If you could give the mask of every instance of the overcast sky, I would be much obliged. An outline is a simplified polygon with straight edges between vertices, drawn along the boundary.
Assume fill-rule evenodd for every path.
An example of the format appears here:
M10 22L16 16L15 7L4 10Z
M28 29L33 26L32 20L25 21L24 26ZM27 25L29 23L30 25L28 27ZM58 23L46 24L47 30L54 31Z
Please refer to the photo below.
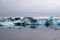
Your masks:
M0 16L60 16L60 0L0 0Z

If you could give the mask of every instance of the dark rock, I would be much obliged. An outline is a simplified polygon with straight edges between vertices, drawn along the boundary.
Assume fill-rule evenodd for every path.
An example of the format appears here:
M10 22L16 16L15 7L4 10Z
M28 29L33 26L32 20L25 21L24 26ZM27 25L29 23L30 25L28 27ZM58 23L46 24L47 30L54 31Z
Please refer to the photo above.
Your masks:
M46 20L46 25L45 23L46 27L49 27L50 24L48 20Z
M2 26L4 26L0 24L0 28Z
M15 20L10 17L6 19L13 21Z
M15 23L15 26L20 26L22 24L18 23Z
M25 26L25 22L23 23L15 23L15 26Z
M38 21L36 19L32 19L31 21L32 23L36 23Z
M17 17L16 19L15 17L15 20L19 20L20 18L21 17Z
M24 26L27 25L25 23L25 22L20 25Z

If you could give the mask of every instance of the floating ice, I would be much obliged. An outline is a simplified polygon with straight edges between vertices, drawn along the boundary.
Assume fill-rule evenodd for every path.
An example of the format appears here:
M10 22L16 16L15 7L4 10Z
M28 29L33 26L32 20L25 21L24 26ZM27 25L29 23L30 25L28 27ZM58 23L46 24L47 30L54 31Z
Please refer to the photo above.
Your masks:
M26 17L21 19L15 18L14 20L13 18L0 18L0 25L11 25L11 26L14 26L15 25L15 22L17 24L17 23L23 24L23 25L28 25L29 24L29 25L34 25L37 24L37 25L46 25L46 23L50 25L60 25L60 19L56 19L52 16L50 18L47 18L47 19L35 19L31 17ZM17 19L17 20L16 20ZM18 26L18 25L17 25Z
M43 25L47 22L46 21L45 19L40 19L39 20L38 19L36 23L42 25Z

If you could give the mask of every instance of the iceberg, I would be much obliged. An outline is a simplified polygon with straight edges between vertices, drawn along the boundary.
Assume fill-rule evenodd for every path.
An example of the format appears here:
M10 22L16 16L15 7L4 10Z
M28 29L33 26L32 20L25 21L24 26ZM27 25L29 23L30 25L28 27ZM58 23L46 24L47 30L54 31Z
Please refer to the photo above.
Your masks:
M14 23L12 22L0 22L0 25L8 26L11 25L9 26L14 26Z
M44 19L39 19L39 21L38 19L36 23L40 25L45 25L46 24L46 20Z
M60 23L60 19L55 19L52 15L49 19L50 24L53 25L59 25Z
M55 17L51 16L50 18L42 19L36 19L38 18L35 19L31 17L25 17L21 19L19 18L0 18L0 25L7 25L16 26L20 25L18 26L23 25L37 25L35 24L40 25L60 25L60 19L56 19Z

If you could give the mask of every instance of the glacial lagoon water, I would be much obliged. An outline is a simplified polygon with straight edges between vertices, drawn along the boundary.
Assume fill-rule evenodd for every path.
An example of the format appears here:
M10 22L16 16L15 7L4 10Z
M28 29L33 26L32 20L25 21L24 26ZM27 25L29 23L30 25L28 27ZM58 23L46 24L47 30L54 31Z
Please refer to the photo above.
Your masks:
M14 27L6 26L0 26L0 40L60 40L60 26L54 25L47 26L43 25L28 25L26 26L12 26ZM9 29L9 27L10 27L10 28Z
M12 28L23 29L23 28L26 29L26 28L31 29L41 29L42 28L54 30L60 30L60 25L27 25L25 26L0 26L0 28L11 29Z

